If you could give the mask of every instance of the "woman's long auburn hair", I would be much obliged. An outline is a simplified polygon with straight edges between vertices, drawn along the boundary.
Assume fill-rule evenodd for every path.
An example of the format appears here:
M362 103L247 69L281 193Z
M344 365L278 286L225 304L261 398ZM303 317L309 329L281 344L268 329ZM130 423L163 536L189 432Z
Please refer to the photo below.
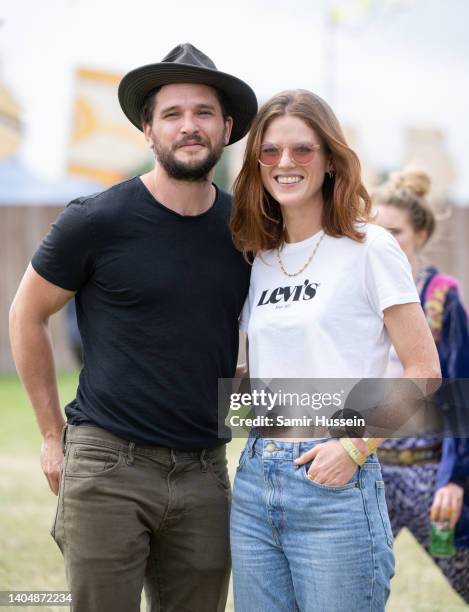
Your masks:
M234 184L234 201L230 224L233 239L235 244L244 254L247 259L258 252L281 247L285 240L282 212L279 203L264 189L258 161L263 136L269 124L276 118L287 115L297 117L314 130L325 146L325 152L332 164L334 171L332 178L326 173L322 189L324 204L322 224L325 233L334 237L346 236L358 242L364 241L364 233L357 229L357 223L370 221L371 214L371 199L361 180L361 167L358 157L348 145L336 116L325 101L311 92L299 89L285 91L276 95L262 106L253 122L247 141L242 168Z

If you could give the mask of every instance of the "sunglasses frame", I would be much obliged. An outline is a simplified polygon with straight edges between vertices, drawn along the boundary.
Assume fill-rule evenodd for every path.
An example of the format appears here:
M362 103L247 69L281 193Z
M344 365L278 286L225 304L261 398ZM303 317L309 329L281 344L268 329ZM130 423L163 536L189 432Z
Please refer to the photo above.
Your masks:
M314 158L315 152L321 149L321 145L317 143L312 144L302 143L297 143L292 146L282 145L272 145L279 149L279 158L275 162L271 164L267 164L261 161L260 156L258 159L259 164L265 167L272 167L278 164L282 157L285 149L289 149L289 156L291 161L300 166L307 166ZM308 162L298 162L292 153L293 148L300 145L305 145L312 148L312 152L313 154L311 158Z

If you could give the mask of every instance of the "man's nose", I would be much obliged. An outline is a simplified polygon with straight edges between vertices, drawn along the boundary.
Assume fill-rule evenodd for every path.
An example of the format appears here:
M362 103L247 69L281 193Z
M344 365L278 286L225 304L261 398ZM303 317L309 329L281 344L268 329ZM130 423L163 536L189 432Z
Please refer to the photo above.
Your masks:
M185 113L183 117L183 121L181 127L181 131L186 134L197 133L199 129L196 119L193 113Z

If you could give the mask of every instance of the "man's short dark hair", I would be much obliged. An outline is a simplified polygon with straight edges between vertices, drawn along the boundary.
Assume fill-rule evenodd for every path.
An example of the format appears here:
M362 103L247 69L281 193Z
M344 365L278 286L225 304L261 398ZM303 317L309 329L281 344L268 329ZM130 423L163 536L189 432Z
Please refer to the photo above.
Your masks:
M140 113L140 118L142 126L146 124L152 124L153 117L156 101L156 95L163 86L159 86L149 91L143 102ZM221 107L223 118L226 120L230 115L224 92L216 88L213 88L215 91Z

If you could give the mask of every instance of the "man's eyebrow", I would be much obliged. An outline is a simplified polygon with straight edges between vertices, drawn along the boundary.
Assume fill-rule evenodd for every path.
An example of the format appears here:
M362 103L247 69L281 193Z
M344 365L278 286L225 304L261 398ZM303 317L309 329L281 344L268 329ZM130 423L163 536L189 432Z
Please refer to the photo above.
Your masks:
M162 113L171 112L169 111L179 110L180 108L180 106L174 105L171 106L162 108L160 111Z
M195 104L195 108L198 109L206 109L215 110L216 106L210 103L197 103L199 104ZM161 114L167 113L173 111L181 110L181 106L177 105L173 105L168 107L163 107L160 111Z

